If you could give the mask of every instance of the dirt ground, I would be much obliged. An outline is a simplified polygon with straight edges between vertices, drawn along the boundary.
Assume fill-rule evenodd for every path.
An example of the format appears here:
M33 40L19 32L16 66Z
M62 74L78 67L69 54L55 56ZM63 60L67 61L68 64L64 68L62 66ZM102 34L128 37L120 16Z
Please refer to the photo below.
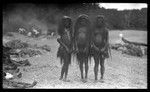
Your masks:
M142 58L126 55L120 54L122 53L114 50L111 50L112 55L112 59L110 58L105 60L105 66L104 83L98 82L94 83L94 63L93 58L91 64L89 64L88 79L89 80L85 83L81 82L80 79L80 71L75 58L72 58L72 63L70 66L68 74L68 78L71 82L64 82L59 80L60 75L61 67L59 60L56 56L57 50L59 45L56 40L56 38L49 39L43 38L36 39L28 38L24 36L20 35L18 35L13 39L22 39L20 40L26 41L31 44L36 44L39 46L45 45L46 44L50 46L51 48L51 52L43 52L43 55L42 55L38 57L34 57L28 58L30 62L32 65L29 67L25 67L21 68L23 75L21 79L16 79L17 81L21 81L31 83L35 80L38 82L36 86L33 87L33 89L38 89L38 88L42 89L42 88L46 89L55 88L82 88L88 88L109 89L119 89L121 88L126 89L130 88L135 89L140 88L144 89L147 88L147 56L142 57ZM147 42L147 33L142 31L134 31L130 32L126 31L121 32L125 35L125 39L127 36L129 39L136 40L143 42ZM120 31L112 31L114 32L110 32L110 43L112 43L119 39L119 35ZM100 78L100 69L99 72L98 78Z

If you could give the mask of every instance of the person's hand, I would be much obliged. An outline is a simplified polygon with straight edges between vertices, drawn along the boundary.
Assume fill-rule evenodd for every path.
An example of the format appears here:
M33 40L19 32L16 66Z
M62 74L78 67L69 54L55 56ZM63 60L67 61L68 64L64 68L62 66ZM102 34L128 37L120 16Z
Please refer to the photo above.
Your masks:
M99 51L99 48L95 46L94 47L96 51Z
M105 48L105 47L100 50L103 52L104 52Z
M91 47L94 47L93 43L92 45L91 43Z
M83 52L87 52L87 48L84 48Z
M92 47L97 51L99 51L99 48L97 47L93 44L92 43Z
M77 47L75 50L75 53L78 53L79 51Z
M66 50L68 53L70 51L67 47Z

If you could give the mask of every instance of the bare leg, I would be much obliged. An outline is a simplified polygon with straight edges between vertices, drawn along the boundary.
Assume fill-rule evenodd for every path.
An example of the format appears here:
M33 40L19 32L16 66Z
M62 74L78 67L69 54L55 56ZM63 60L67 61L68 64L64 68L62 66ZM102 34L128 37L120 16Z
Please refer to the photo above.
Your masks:
M85 81L87 81L88 71L89 66L88 65L88 58L84 59L86 60L85 63Z
M64 79L63 78L63 77L65 70L65 65L63 64L61 71L61 75L59 79L60 80Z
M69 80L67 80L68 71L69 65L67 63L65 70L65 77L64 81L67 82L71 81Z
M80 67L81 75L81 79L83 79L83 61L81 59L80 63Z
M104 71L105 73L104 61L105 60L102 56L100 59L101 72L101 79L103 82Z
M95 80L96 81L97 81L98 71L99 64L99 60L98 56L94 56L95 65L94 68Z
M71 61L71 57L69 55L66 59L65 68L66 66L65 71L65 77L64 81L69 82L71 80L67 80L68 71L69 67L69 61Z

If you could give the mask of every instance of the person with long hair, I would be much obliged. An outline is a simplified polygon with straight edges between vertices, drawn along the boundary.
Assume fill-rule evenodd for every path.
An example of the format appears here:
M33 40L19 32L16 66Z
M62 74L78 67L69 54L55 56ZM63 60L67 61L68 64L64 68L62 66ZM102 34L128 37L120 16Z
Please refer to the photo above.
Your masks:
M72 33L73 35L72 24L73 26L72 19L70 17L66 16L65 16L60 20L58 28L58 33L60 36L61 37L57 39L57 40L60 45L60 46L57 53L57 57L60 58L60 61L62 65L60 80L66 81L67 82L71 80L67 80L68 70L69 66L71 63L72 48L73 46L73 37Z

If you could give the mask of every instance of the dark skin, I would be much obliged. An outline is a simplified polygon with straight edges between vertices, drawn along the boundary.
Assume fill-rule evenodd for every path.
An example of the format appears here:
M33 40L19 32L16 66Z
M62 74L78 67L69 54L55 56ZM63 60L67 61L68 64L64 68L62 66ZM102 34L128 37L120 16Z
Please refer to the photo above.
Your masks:
M108 50L108 44L109 46L108 42L108 38L109 40L108 35L108 31L105 27L105 19L103 15L98 15L93 26L93 30L94 30L92 33L92 43L91 47L92 47L94 51L94 55L93 55L95 63L94 70L95 77L95 81L99 80L98 79L97 77L98 75L99 63L100 65L100 71L101 75L100 79L102 80L103 83L103 78L105 70L105 68L104 64L105 58L106 58L108 53L106 53ZM98 34L101 35L102 39L101 40L97 40L96 42L96 36L98 36ZM97 39L101 39L99 38L97 37Z
M71 61L71 50L72 52L71 48L68 48L71 46L66 45L61 38L57 40L59 43L63 48L65 52L65 56L62 58L63 62L62 69L61 68L61 73L60 80L62 80L66 82L69 82L69 80L67 80L68 71L69 67L69 63L67 63Z
M74 26L74 44L75 52L77 56L77 61L78 59L81 74L81 78L82 82L86 82L87 81L88 73L88 68L89 70L88 63L88 58L90 43L90 38L91 24L89 20L88 16L83 14L84 15L80 15L76 21L76 22ZM86 66L85 67L85 68L82 67ZM84 73L85 70L85 75Z
M70 63L68 62L71 62L72 46L72 35L70 31L70 29L71 31L70 26L71 28L70 23L72 21L68 21L68 19L63 19L63 24L64 24L62 28L65 28L60 30L64 32L61 34L61 38L57 39L58 43L59 41L60 46L63 50L64 57L59 58L62 60L60 61L63 61L61 72L61 76L60 76L59 80L62 80L66 82L69 82L71 80L67 80L67 78L69 66Z
M101 75L100 80L101 78L102 82L104 82L103 79L104 74L105 70L104 62L105 60L104 52L107 51L108 47L108 32L106 29L105 32L103 34L105 37L105 39L103 39L103 43L106 43L104 45L101 49L97 46L96 46L93 41L92 46L93 47L95 52L93 58L94 56L95 66L94 67L95 81L99 80L98 79L97 77L98 75L99 63L100 65L100 71ZM102 34L100 32L96 34ZM93 37L94 39L94 34Z
M101 75L100 79L103 80L104 73L105 71L104 62L105 58L101 55L100 56L97 54L95 54L94 57L95 64L94 68L95 80L95 81L99 80L97 79L98 73L99 63L100 65L100 69L101 73L100 71Z
M66 81L65 82L69 82L69 80L67 80L67 75L68 75L68 68L69 68L69 64L68 63L63 63L63 65L61 70L61 76L60 76L60 80ZM64 58L65 61L70 61L71 60L71 58L67 58L70 57L70 53L67 53L67 56ZM67 56L69 56L67 57ZM64 78L63 78L64 77Z
M81 60L79 60L81 62L79 63L80 71L81 72L81 79L83 82L86 82L87 81L87 76L88 76L88 69L90 68L88 67L88 60L87 57L83 57ZM84 74L84 70L83 70L84 68L83 68L83 65L85 66L85 74ZM84 76L85 75L85 76Z
M79 59L79 62L81 62L79 63L80 71L81 72L81 79L83 82L86 82L87 81L87 77L88 77L88 69L89 69L89 66L88 66L88 57L86 53L87 53L88 50L88 47L89 45L87 41L85 48L83 49L83 51L79 51L78 46L77 46L77 40L75 41L75 47L77 52L76 53L81 53L82 56L83 56L82 58ZM82 67L85 66L85 69ZM85 74L84 74L84 70L85 70ZM85 75L85 76L84 76Z
M60 80L62 80L63 79L63 81L69 82L69 80L67 80L68 70L69 69L69 63L68 62L71 61L71 54L69 48L65 44L63 44L63 42L61 42L61 40L60 40L60 43L62 46L64 45L64 47L63 47L66 53L65 54L65 57L61 59L65 62L63 62L62 69L61 69L61 76L60 76ZM64 76L64 78L63 77ZM61 43L62 43L62 44ZM63 44L63 45L62 45ZM65 48L66 47L66 48Z

